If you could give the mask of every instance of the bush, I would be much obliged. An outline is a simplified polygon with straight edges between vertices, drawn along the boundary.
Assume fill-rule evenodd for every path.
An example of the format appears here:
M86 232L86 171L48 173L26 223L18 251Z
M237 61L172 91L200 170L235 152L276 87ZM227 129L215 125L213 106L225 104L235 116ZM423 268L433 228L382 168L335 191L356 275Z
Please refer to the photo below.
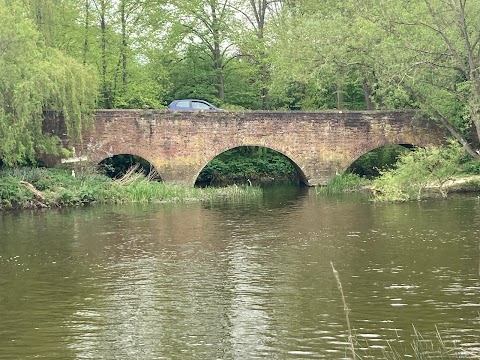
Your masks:
M12 176L8 176L0 179L0 209L5 208L29 207L30 202L34 200L34 195L24 186L20 184L20 180Z
M461 161L464 156L464 151L459 144L455 142L451 142L449 146L440 148L441 147L419 148L400 157L394 169L381 171L381 176L374 180L372 189L375 201L406 201L416 199L418 200L425 196L424 190L428 187L437 190L444 198L449 193L445 183L456 175L462 172L462 166Z
M200 174L197 180L200 182L230 181L245 181L246 179L255 180L261 180L266 178L292 180L297 176L296 170L288 158L277 152L266 148L248 147L239 147L227 151L221 154L207 164Z

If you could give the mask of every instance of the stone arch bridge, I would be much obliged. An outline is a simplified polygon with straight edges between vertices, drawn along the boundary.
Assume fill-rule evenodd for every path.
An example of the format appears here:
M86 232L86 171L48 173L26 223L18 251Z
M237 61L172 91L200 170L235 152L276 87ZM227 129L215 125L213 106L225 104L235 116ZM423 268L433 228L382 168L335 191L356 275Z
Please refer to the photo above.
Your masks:
M392 144L408 144L422 147L443 144L446 133L430 119L417 117L415 111L353 111L291 112L267 111L174 112L167 110L97 110L95 117L95 129L84 134L82 143L74 144L76 155L91 163L98 163L106 158L120 154L129 154L142 157L153 165L165 182L189 185L193 186L198 175L205 165L222 152L240 146L258 146L273 149L285 155L295 166L302 182L308 185L326 184L329 179L345 170L360 156L379 147Z

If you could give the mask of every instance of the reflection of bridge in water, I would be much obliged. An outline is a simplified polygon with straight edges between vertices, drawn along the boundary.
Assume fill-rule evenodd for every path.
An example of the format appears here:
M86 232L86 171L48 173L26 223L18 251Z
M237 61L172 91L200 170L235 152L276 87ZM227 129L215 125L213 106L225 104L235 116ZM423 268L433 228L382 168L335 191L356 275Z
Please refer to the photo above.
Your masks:
M230 112L175 112L163 110L98 110L95 119L95 129L84 136L83 144L75 144L77 156L84 157L88 162L97 163L113 155L128 154L142 157L152 164L165 182L193 185L202 168L221 152L240 146L261 146L280 152L292 161L298 172L301 181L308 185L324 184L336 174L342 172L361 155L382 146L394 144L406 144L418 146L440 145L444 140L445 132L432 121L424 118L417 118L414 111L352 111L292 112L266 111Z

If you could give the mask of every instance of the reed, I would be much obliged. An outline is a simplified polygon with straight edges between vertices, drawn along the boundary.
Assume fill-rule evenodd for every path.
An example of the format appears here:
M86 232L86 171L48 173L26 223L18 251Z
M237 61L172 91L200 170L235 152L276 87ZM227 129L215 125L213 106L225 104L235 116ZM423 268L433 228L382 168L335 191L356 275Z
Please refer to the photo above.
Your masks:
M348 336L348 341L350 345L350 350L352 354L352 359L355 360L357 357L355 350L354 341L354 337L352 333L349 316L350 309L348 308L344 294L342 284L338 273L334 267L333 262L330 262L332 269L334 275L337 283L337 286L340 292L344 311L346 320Z
M464 349L453 345L449 346L442 338L438 328L436 328L436 340L431 340L425 339L413 326L413 340L411 344L411 350L413 350L413 358L419 360L445 360L468 359L480 359L480 350L474 350ZM330 262L331 266L342 300L347 328L349 348L353 360L362 358L356 353L355 346L358 343L352 331L350 320L350 310L347 304L339 274L334 267L333 262ZM403 354L389 344L389 348L383 351L383 358L390 360L396 360L405 359L408 349L404 349Z
M96 173L79 171L73 177L71 170L36 168L17 168L0 171L0 209L77 206L94 203L114 203L137 202L145 203L156 202L183 202L198 201L211 202L221 200L235 201L243 199L261 196L262 191L259 187L234 185L223 188L198 188L179 186L153 181L155 173L144 175L133 170L128 172L120 179L113 180L101 174Z
M221 200L236 201L242 201L248 199L261 197L263 193L262 189L258 186L242 185L238 185L234 184L229 186L220 188L214 187L210 187L204 188L201 194L202 201L212 202Z
M414 339L411 345L413 352L413 358L419 360L445 360L468 359L480 359L480 350L476 349L464 349L454 345L450 346L443 340L437 327L436 329L436 340L431 340L425 339L413 326L413 335ZM342 300L345 319L347 325L348 341L353 360L362 358L355 350L355 344L358 344L352 330L350 323L350 310L348 307L340 277L332 262L330 263ZM389 348L382 351L384 358L388 360L396 360L405 359L408 350L404 348L404 353L400 353L399 351L389 344Z
M420 360L445 360L468 359L480 359L480 352L477 350L473 350L461 348L453 344L450 346L443 340L440 333L436 327L436 338L433 340L426 339L419 333L415 327L413 327L413 340L411 344L413 352L413 358ZM386 360L397 360L404 359L406 356L398 351L391 346L383 353Z
M348 192L352 192L357 191L371 183L368 179L359 176L355 174L348 173L344 173L333 177L326 185L320 186L315 187L317 194L327 195L338 194Z

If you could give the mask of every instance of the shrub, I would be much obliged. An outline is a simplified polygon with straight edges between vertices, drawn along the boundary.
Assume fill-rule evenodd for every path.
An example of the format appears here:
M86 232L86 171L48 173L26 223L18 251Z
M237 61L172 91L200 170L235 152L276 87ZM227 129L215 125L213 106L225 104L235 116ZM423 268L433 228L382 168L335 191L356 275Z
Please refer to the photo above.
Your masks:
M27 188L20 184L20 180L12 176L8 176L4 178L0 178L0 208L6 208L27 207L30 202L34 199L33 193L27 189Z
M464 151L457 142L451 142L449 146L443 147L418 148L414 151L408 153L401 156L394 169L386 170L380 172L381 176L374 180L372 189L375 201L404 201L416 199L421 199L425 194L424 190L428 187L438 190L443 197L447 197L448 191L444 184L455 175L462 171L461 159L464 157Z

